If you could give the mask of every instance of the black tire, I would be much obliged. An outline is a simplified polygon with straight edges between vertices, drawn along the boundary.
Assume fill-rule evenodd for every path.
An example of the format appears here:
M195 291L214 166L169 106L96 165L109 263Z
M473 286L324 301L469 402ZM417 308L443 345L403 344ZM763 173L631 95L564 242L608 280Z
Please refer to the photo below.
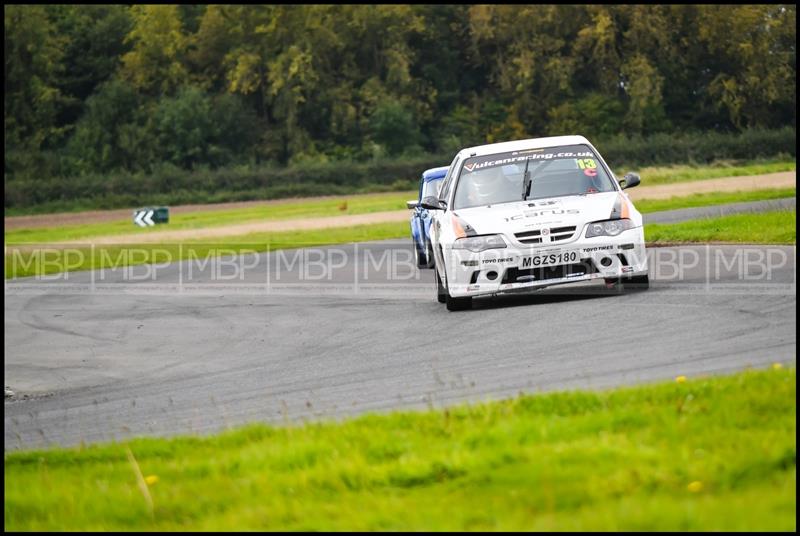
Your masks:
M446 290L441 281L441 279L438 273L438 270L434 270L435 274L435 277L437 285L437 301L440 303L445 303L447 294L446 295Z
M446 296L446 308L450 311L461 311L471 309L472 305L472 297L455 298L451 297L448 292Z
M427 258L427 268L435 268L435 258L433 250L430 242L426 240L426 248L427 252L426 256Z
M414 255L415 261L417 268L427 268L427 260L420 250L415 241L413 243Z
M446 308L450 311L461 311L471 309L472 305L472 297L455 298L449 295L449 290L444 286L445 294L445 298Z
M620 278L605 278L605 288L607 292L614 293L622 293L623 290L622 281Z
M642 276L638 276L623 278L606 278L605 281L607 290L611 292L621 293L624 292L632 292L646 290L649 288L649 275L644 275Z
M638 276L627 278L622 280L622 284L625 291L641 291L649 289L649 275L646 274L642 276Z

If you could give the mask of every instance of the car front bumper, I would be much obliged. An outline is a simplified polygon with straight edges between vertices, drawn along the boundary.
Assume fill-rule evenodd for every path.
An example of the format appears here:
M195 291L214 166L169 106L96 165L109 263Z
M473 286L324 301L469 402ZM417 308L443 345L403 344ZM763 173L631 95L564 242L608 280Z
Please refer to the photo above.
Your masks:
M648 273L647 259L642 226L622 232L616 237L604 236L579 239L570 243L537 245L533 247L508 244L507 248L493 249L477 253L462 249L446 249L446 275L448 291L452 297L463 297L489 295L599 279L640 276Z

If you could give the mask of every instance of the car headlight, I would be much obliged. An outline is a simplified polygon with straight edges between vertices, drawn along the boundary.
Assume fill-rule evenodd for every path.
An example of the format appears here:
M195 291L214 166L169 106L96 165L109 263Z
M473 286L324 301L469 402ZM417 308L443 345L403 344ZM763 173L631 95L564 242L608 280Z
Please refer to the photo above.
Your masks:
M492 249L506 248L507 246L501 235L482 235L484 236L479 236L460 238L455 241L453 245L453 249L465 249L476 253L487 250Z
M615 220L610 220L590 223L587 227L587 229L585 237L588 238L598 236L616 236L624 231L634 227L631 219L617 219Z

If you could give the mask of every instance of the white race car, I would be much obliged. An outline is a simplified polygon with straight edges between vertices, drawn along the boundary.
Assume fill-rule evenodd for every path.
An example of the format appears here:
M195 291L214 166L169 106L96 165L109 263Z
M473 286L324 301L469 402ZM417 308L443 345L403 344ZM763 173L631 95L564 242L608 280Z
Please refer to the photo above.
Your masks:
M562 136L491 144L461 150L450 165L437 197L425 197L420 205L432 211L431 239L434 252L438 300L452 310L471 308L472 297L527 290L603 278L608 287L648 288L649 282L642 218L623 189L639 185L639 176L631 172L618 181L595 148L583 136Z

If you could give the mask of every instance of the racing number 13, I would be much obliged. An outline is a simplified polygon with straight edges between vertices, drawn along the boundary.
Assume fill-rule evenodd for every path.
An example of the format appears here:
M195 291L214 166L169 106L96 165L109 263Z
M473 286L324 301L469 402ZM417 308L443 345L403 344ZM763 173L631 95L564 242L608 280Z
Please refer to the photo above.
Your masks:
M580 169L594 169L597 167L596 163L594 159L577 159L577 163Z

